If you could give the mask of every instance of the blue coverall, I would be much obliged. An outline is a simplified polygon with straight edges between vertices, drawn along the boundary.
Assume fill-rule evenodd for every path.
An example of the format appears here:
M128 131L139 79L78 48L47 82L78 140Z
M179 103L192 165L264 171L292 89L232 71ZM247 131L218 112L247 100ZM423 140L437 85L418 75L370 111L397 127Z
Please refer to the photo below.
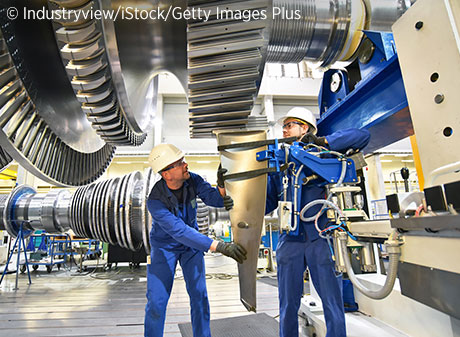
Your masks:
M280 337L298 337L298 312L303 291L303 274L308 265L310 277L322 301L327 329L327 337L346 337L346 330L342 292L341 276L337 276L335 272L335 266L326 240L320 238L313 222L308 223L300 221L298 237L281 233L276 252L278 275L280 322ZM336 132L326 137L330 149L335 151L344 152L350 148L362 150L369 141L370 135L367 130L353 129L349 129ZM273 173L268 176L266 214L277 208L279 200L283 200L282 173ZM314 200L326 198L326 191L324 187L318 187L314 185L302 186L301 207ZM317 205L306 211L305 218L316 214L321 209L321 205ZM320 228L324 228L327 223L327 217L324 213L318 220ZM288 201L293 201L289 198L292 194L288 188Z
M180 205L177 199L168 188L165 181L161 179L154 185L146 203L153 219L153 225L150 233L151 253L151 263L147 267L147 303L145 311L145 336L163 337L166 309L174 279L175 269L178 261L181 266L190 300L191 312L191 319L194 337L210 337L210 313L206 287L205 270L203 252L209 250L213 240L199 232L196 220L197 205L196 196L200 197L205 204L216 207L223 207L223 199L218 190L205 181L198 175L190 172L190 178L184 182L183 201Z

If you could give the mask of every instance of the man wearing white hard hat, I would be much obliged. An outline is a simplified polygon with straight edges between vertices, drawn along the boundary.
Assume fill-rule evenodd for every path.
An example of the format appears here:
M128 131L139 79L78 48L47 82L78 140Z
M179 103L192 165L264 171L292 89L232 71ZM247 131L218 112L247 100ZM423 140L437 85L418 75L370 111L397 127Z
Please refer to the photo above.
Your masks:
M281 233L276 252L278 272L278 278L280 321L280 337L298 337L298 312L303 291L303 275L308 266L310 277L322 301L327 330L327 337L346 337L344 306L342 294L341 276L335 274L335 264L331 257L331 253L326 240L321 238L315 227L313 222L300 221L298 236L291 233ZM355 129L341 130L330 135L321 137L317 136L317 125L315 117L311 111L302 107L295 107L279 120L279 124L283 127L283 138L296 137L299 142L310 143L343 153L350 149L358 151L364 148L369 141L370 135L367 130ZM283 195L282 174L269 174L267 186L267 193L266 214L270 213L276 208ZM314 200L326 198L326 188L308 184L301 189L301 205L303 206ZM306 218L312 217L320 211L321 205L310 208L305 214ZM318 219L319 228L324 229L328 223L325 211Z
M159 144L152 149L149 158L149 162L154 172L161 174L161 179L156 182L151 191L147 201L148 209L152 216L153 222L150 234L151 252L151 262L147 268L147 300L144 329L146 336L162 337L163 333L167 303L169 299L174 279L176 264L180 263L190 300L192 328L194 337L210 337L210 313L206 287L205 267L203 255L205 251L217 251L234 259L241 264L246 258L246 250L238 244L219 242L199 233L196 220L197 208L196 196L200 197L205 204L216 207L225 207L228 211L233 205L233 200L226 195L223 180L224 170L218 169L218 187L214 188L198 175L188 171L188 166L184 159L184 153L174 145L168 144Z

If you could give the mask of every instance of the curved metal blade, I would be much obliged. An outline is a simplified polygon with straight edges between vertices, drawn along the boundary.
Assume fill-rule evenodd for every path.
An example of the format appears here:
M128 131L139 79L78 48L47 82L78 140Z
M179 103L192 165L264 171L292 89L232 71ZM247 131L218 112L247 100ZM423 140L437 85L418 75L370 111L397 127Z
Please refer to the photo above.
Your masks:
M247 251L247 260L238 265L240 290L240 299L248 311L256 311L256 280L258 253L265 210L267 175L263 174L256 177L225 180L226 192L234 199L234 207L230 212L230 217L234 241L242 245ZM267 149L267 145L251 148L236 148L220 151L222 167L226 168L228 175L267 168L267 162L256 162L256 153ZM237 132L217 132L218 145L224 145L262 140L266 140L266 131L239 131Z

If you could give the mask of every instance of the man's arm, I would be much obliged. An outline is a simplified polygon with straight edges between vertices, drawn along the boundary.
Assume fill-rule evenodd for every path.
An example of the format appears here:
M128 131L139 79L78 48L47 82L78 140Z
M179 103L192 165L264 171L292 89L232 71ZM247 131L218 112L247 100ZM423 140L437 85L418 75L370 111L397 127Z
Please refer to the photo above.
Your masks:
M330 149L336 151L341 152L345 152L351 148L356 152L363 149L369 142L370 138L370 132L364 129L355 129L353 128L351 129L340 130L329 135L325 137L328 145Z
M223 198L218 188L214 188L200 176L196 174L192 174L191 178L194 182L197 194L204 203L209 206L218 207L223 207L224 205Z
M189 247L204 251L209 250L213 240L210 238L198 232L198 231L184 223L184 221L170 212L162 202L158 200L147 200L147 206L149 211L152 216L154 223L159 225L162 229L177 241Z
M152 215L153 221L157 224L167 233L173 238L184 245L193 248L203 251L216 251L234 259L239 263L243 263L246 258L247 251L240 245L235 243L226 243L214 240L198 232L198 231L184 223L183 220L171 213L160 200L148 200L147 204L149 211Z
M266 201L265 214L269 214L278 207L278 202L280 199L280 193L282 192L281 183L281 173L275 172L277 173L269 173L267 177L267 190Z

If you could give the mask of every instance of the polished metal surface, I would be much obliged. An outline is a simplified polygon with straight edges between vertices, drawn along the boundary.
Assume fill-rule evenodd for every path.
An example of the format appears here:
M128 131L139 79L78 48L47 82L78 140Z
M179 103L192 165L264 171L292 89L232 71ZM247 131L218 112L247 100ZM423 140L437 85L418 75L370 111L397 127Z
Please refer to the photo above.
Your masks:
M46 195L41 206L41 222L44 230L49 233L56 232L63 232L70 227L69 216L68 212L69 210L68 205L70 204L71 194L68 190L58 190L54 191L50 191Z
M304 0L273 0L273 8L283 8L285 14L273 16L273 25L268 50L267 62L284 63L296 63L305 60L316 63L321 67L328 67L337 61L352 61L363 36L362 30L391 31L391 25L416 1L402 0L342 0L326 1Z
M332 31L337 22L334 20L337 10L343 7L344 0L337 6L332 2L301 1L275 0L272 6L280 8L283 7L290 11L298 11L303 19L284 20L278 17L273 18L273 28L268 49L268 53L267 62L293 63L297 63L303 60L309 54L307 58L321 61L321 57L324 57Z
M209 232L210 218L210 210L208 206L199 198L197 198L197 223L199 232L204 235L208 236Z
M115 145L141 145L146 137L144 130L138 125L136 117L128 100L119 64L115 33L110 20L104 25L103 20L98 20L89 16L80 15L72 20L55 19L56 33L56 39L61 43L60 54L63 62L66 66L67 73L71 81L74 93L81 105L81 109L85 112L89 120L99 136L106 142ZM102 9L111 9L109 0L105 2L106 8L100 6L100 1L89 0L83 3L78 2L78 9L86 13ZM76 1L50 1L50 8L68 9L75 8ZM143 116L143 109L136 114L149 121L153 120L151 114ZM83 74L79 73L78 65L84 65L86 69L90 69ZM144 100L139 102L144 109ZM156 96L156 92L152 92L151 96ZM139 94L146 94L145 90Z
M70 192L64 189L51 191L46 194L36 194L35 190L28 186L23 185L14 189L9 196L9 201L5 205L2 221L9 225L8 233L14 237L17 235L16 230L17 225L21 223L27 224L27 228L37 230L44 230L49 233L63 232L69 229L69 208L71 196Z
M147 206L145 206L144 215L145 220L144 225L142 231L144 247L147 254L150 254L151 249L149 239L149 234L150 234L153 222L152 216L148 210ZM144 170L144 176L145 180L144 189L143 193L145 197L145 201L147 200L154 185L157 181L161 179L161 175L153 173L152 168L148 168Z
M0 172L7 168L12 161L13 159L4 149L0 147Z
M363 246L359 251L360 262L362 271L367 272L376 272L377 268L375 260L374 246L370 243L363 243L362 242Z
M5 227L9 235L16 238L19 234L21 223L23 227L23 233L24 237L28 237L29 235L33 233L33 229L29 223L27 218L20 219L19 222L16 216L16 208L15 206L19 199L23 199L27 200L37 192L32 187L21 185L15 188L8 196L4 204L2 216Z
M391 32L391 27L411 5L416 0L363 0L366 6L367 19L366 22L366 29L376 31L384 31Z
M256 311L256 277L259 246L264 218L265 208L267 176L265 174L247 179L225 179L225 186L227 193L234 199L234 206L230 212L230 217L234 242L241 244L247 251L247 260L238 265L241 301L249 311ZM227 175L267 168L267 162L257 162L255 153L265 150L267 146L254 148L237 148L225 150L220 152L222 167L227 169ZM217 132L217 146L255 141L266 140L266 131L242 131L240 132Z
M8 195L0 195L0 228L5 227L11 236L16 237L20 223L24 223L28 230L37 229L42 229L49 233L60 233L71 229L80 237L96 239L134 251L140 250L142 244L148 254L150 252L149 235L151 227L151 221L146 204L146 197L153 185L153 178L152 171L148 169L144 180L141 173L137 171L122 177L102 181L78 188L73 194L65 189L53 190L46 194L37 194L33 188L24 185L17 187Z
M258 92L264 69L271 19L246 21L242 18L237 18L218 14L218 8L227 10L231 13L238 11L246 11L250 13L264 10L269 13L271 1L267 0L239 1L214 1L188 0L189 8L210 12L210 20L204 18L187 21L188 61L188 89L190 132L191 138L209 138L213 136L212 131L218 129L227 129L244 128L248 122L248 117L251 111Z
M387 31L412 3L407 0L395 0L386 2L378 0L337 0L331 1L297 0L211 1L189 0L188 4L190 8L208 11L211 15L209 20L189 20L187 24L188 58L188 85L190 136L194 138L210 138L213 130L249 129L248 118L252 110L266 62L281 63L297 63L304 60L314 63L319 67L326 68L339 61L352 62L355 58L365 29L377 27ZM232 13L245 10L250 12L265 11L265 18L248 20L219 17L217 8L224 8Z
M273 8L283 8L286 13L284 17L280 15L273 17L273 25L268 52L267 62L292 63L297 63L305 59L312 62L317 62L322 67L327 67L338 61L345 61L352 58L359 44L362 33L359 31L364 28L365 12L364 6L361 0L342 0L328 1L274 0Z
M106 38L106 47L109 63L112 70L112 80L121 103L125 110L127 119L133 129L139 132L149 130L155 117L158 82L157 74L161 72L168 72L176 76L186 91L187 85L187 64L186 23L184 19L175 19L170 16L165 20L161 19L153 20L118 20L114 21L104 20L103 25ZM186 0L141 0L129 5L144 10L150 10L158 8L179 8L183 9L187 8ZM127 7L127 0L102 0L102 8L110 8L115 11L122 7Z
M4 61L0 66L0 144L2 151L15 159L23 167L46 182L57 185L80 185L90 183L99 177L105 170L112 158L115 148L110 145L104 145L100 147L97 139L93 140L89 134L87 139L95 144L98 150L94 152L82 152L69 146L53 129L66 132L71 136L73 132L69 131L70 123L74 124L76 132L79 136L85 138L87 133L77 128L81 123L71 119L67 120L49 115L47 121L40 113L46 111L51 114L50 105L46 104L47 98L52 101L55 94L59 94L61 85L59 81L55 83L43 74L41 78L31 81L38 70L44 69L36 66L29 72L27 67L18 67L17 64L27 63L23 56L25 50L21 49L20 38L16 38L7 28L12 28L7 24L0 34L0 56ZM74 107L59 105L59 98L55 103L59 111L69 111ZM49 90L41 94L43 87ZM63 99L69 98L63 93ZM26 82L21 81L26 76Z
M80 16L53 20L8 20L4 12L0 17L4 38L0 44L0 122L3 132L0 136L0 170L14 158L35 175L51 184L76 186L91 183L99 177L111 160L115 145L138 145L143 142L155 116L159 72L166 71L175 75L187 91L189 100L190 136L196 138L210 138L213 130L268 128L267 119L250 115L258 92L266 60L274 62L298 62L304 58L325 68L337 61L352 61L362 36L362 29L387 26L405 11L413 1L347 0L322 1L300 0L207 1L199 0L142 0L133 2L101 0L6 0L5 5L17 8L22 13L24 9L77 9L87 13L100 9L127 12L127 8L146 10L154 9L199 10L211 15L187 20L170 16L166 19L112 19ZM248 19L234 13L266 13L265 17ZM218 8L227 10L231 17L218 16ZM120 238L128 247L131 243L124 240L124 232L119 232Z
M16 68L17 75L21 80L33 103L37 113L48 127L68 146L79 152L94 152L102 148L105 144L91 127L80 107L67 78L67 74L59 56L59 52L53 32L53 26L49 20L26 20L20 14L16 20L1 19L2 23L2 31L12 56L10 65ZM47 5L47 0L30 1L26 0L7 0L1 4L6 8L12 6L17 8L21 14L25 10L38 10ZM7 83L2 82L2 87Z
M223 208L219 208L209 207L208 205L209 213L209 224L210 226L214 225L217 221L225 221L230 220L229 211L228 211Z
M5 207L7 204L8 195L4 194L0 195L0 230L5 230L6 228L5 222L3 218L3 214Z
M124 248L137 251L148 237L145 213L145 185L148 181L142 179L142 174L137 171L126 176L103 181L94 184L79 188L72 197L69 207L70 221L70 226L77 235L96 239L113 244L117 244Z

